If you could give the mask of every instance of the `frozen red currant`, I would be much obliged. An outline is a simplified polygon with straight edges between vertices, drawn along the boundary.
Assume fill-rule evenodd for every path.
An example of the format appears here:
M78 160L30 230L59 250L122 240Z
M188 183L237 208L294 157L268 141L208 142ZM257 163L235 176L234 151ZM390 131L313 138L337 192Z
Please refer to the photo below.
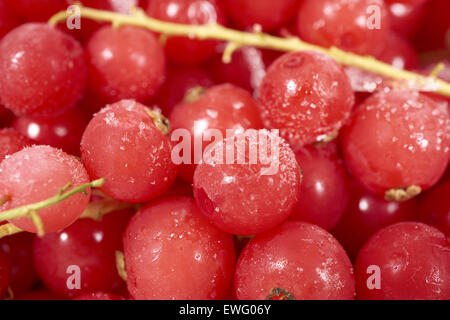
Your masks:
M93 301L98 300L124 300L123 298L117 295L111 293L99 291L95 292L82 294L78 296L74 299L73 300L89 300Z
M178 138L178 131L183 139L182 143L187 145L191 151L191 155L183 154L183 158L186 158L180 170L181 175L186 181L191 182L196 166L201 159L203 151L210 143L211 139L206 139L207 130L219 130L225 136L227 130L237 133L249 129L258 129L262 128L258 107L256 102L248 92L231 84L222 84L214 87L208 90L196 100L190 103L183 103L175 107L170 116L170 120L173 134L172 139ZM179 129L184 129L185 133L189 133L190 141L184 141L185 137Z
M238 235L253 235L269 230L287 219L299 198L300 186L300 170L293 152L283 139L266 130L250 130L215 143L206 149L203 161L197 168L194 175L194 196L201 210L213 223L226 232Z
M369 54L373 55L379 53L382 49L381 43L385 42L390 31L390 25L388 11L386 6L382 0L304 0L301 5L298 16L297 26L299 35L303 40L326 47L336 46L344 50L350 51L361 54Z
M38 281L38 276L34 267L32 251L32 243L35 236L32 234L24 232L21 233L5 237L0 240L0 251L3 251L7 255L11 270L10 287L15 295L19 295L24 293L31 289Z
M87 293L98 290L109 290L119 287L122 283L116 268L115 252L122 249L121 235L131 215L129 210L114 212L104 216L100 222L88 218L80 219L67 228L58 232L46 234L43 238L35 238L33 251L35 264L41 279L48 288L62 296L75 297L83 293ZM77 272L80 279L78 290L76 279Z
M417 222L403 222L385 228L373 235L360 251L355 265L357 289L357 294L360 299L382 300L439 299L450 300L450 245L444 234L435 228Z
M403 36L411 36L417 29L424 12L424 4L430 0L384 0L389 10L389 17L391 25L392 30L399 34Z
M401 69L406 69L410 70L415 69L419 67L419 60L417 55L414 49L410 43L405 39L393 33L388 36L388 39L385 45L385 49L376 57L380 60L390 64L395 67Z
M233 21L241 28L252 28L255 24L259 24L265 31L272 31L284 25L293 19L298 8L299 0L279 0L275 1L271 0L225 0L224 3L225 3L227 12Z
M70 36L46 24L32 23L22 25L6 35L0 42L0 75L0 98L5 106L18 114L37 115L45 115L62 113L75 105L82 95L86 82L86 65L83 49L79 43Z
M91 90L106 102L111 103L123 99L133 99L145 103L157 94L165 79L165 56L162 48L153 34L141 28L127 26L116 28L105 26L95 33L90 39L86 47L86 53L89 66L89 82Z
M170 299L198 300L209 299L223 299L231 286L235 263L235 255L232 237L213 226L200 212L193 199L186 197L174 197L159 200L144 207L133 217L124 234L124 249L128 288L130 295L135 299L155 299L159 300Z
M432 189L425 193L421 199L420 214L420 219L426 223L434 226L439 229L447 235L450 236L450 201L447 195L450 195L450 179L447 179Z
M327 138L341 128L349 117L354 103L354 95L349 81L341 66L329 57L321 53L307 51L287 53L276 60L269 68L261 86L260 95L260 104L264 123L268 128L280 129L281 134L295 149Z
M171 158L171 141L166 135L168 130L166 119L160 114L147 108L133 100L123 100L106 107L96 114L87 127L82 138L81 149L82 160L91 178L95 179L105 177L107 181L101 189L110 196L116 199L129 202L146 202L161 195L171 187L177 175L177 168Z
M371 193L355 182L351 189L351 199L347 209L342 218L332 232L346 250L349 255L352 259L356 258L358 251L370 237L373 234L380 229L391 224L404 221L412 221L417 219L417 214L418 204L416 198L403 202L387 201L382 198Z
M6 295L8 288L10 280L10 267L9 262L7 257L4 253L0 251L0 299L2 299L4 295Z
M16 118L13 123L13 127L19 132L36 142L38 144L48 145L59 148L72 155L79 155L80 151L80 144L82 135L88 123L88 119L84 113L80 108L74 108L59 116L47 118L21 116Z
M0 164L0 180L6 188L6 192L1 193L0 197L8 200L2 209L17 207L46 200L54 196L64 187L71 183L70 189L89 182L89 178L81 163L74 157L54 148L46 146L33 146L22 150L4 159ZM76 194L61 202L41 210L37 213L41 218L46 232L54 232L68 226L78 219L86 207L89 201L90 188L86 189L86 194ZM11 221L14 225L28 232L37 232L36 226L29 217L21 217Z
M327 230L331 229L335 226L342 216L347 206L349 199L350 187L345 167L340 159L335 154L331 154L316 147L309 147L301 150L296 153L296 158L302 170L302 180L300 197L298 202L295 206L290 218L296 220L306 221L317 225Z
M4 0L5 3L19 16L24 19L32 21L44 21L48 20L51 16L61 10L65 10L68 4L69 0Z
M17 26L19 22L18 19L9 7L4 1L0 1L0 39L12 29Z
M147 11L150 16L157 19L169 22L196 25L200 25L217 23L223 25L226 21L225 15L219 1L215 0L151 0ZM214 56L217 43L215 40L200 40L174 36L167 39L165 45L166 55L170 61L180 64L197 64L205 61Z
M442 105L422 94L414 91L398 90L383 90L368 98L356 111L349 126L344 129L342 136L342 146L346 163L355 178L367 188L378 194L385 194L388 199L402 200L412 197L434 185L444 173L450 157L450 122L447 107Z
M234 284L236 295L239 300L317 300L326 299L337 300L354 298L355 290L355 284L352 265L344 250L337 241L326 231L314 225L303 222L286 222L279 227L251 239L241 254L237 264Z
M7 128L5 129L0 129L0 161L4 159L8 155L15 153L21 150L25 147L33 145L33 141L32 141L22 134L11 128Z

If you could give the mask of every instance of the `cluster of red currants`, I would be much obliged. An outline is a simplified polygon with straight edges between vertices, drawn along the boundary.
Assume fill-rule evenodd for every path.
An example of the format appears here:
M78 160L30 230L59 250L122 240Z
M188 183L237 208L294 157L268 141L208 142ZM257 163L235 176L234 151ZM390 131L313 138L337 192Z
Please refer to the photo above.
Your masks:
M69 30L64 23L54 28L44 21L75 2L71 0L0 0L0 212L50 199L69 183L68 190L100 178L106 179L100 190L86 190L36 212L46 234L38 238L38 224L28 214L8 221L24 232L0 238L0 296L21 299L75 299L88 300L157 299L450 299L450 174L447 168L450 158L450 133L449 100L432 92L425 92L352 68L345 68L323 53L309 51L282 53L251 47L238 48L228 65L220 60L226 45L217 40L201 40L178 36L162 37L146 29L133 26L117 27L82 18L80 30ZM242 30L258 29L284 37L297 36L306 41L327 48L333 46L362 55L371 55L396 67L428 74L442 58L450 60L449 0L155 0L144 1L82 0L84 6L128 14L130 5L140 5L150 16L163 21L195 25L216 23ZM98 203L129 205L106 214L98 221L80 216ZM173 154L179 141L176 130L186 130L192 138L179 157L188 160L181 164L175 163ZM277 170L266 173L267 162L260 158L252 162L251 150L268 151L267 139L276 144L276 152L270 148L269 159ZM231 162L195 161L213 148L231 153ZM204 136L209 129L233 134L224 140ZM116 251L124 252L124 267L120 277L116 265ZM437 55L420 62L417 53L440 50ZM450 81L450 63L446 63L438 76ZM259 139L247 134L253 129ZM243 140L244 152L238 150Z

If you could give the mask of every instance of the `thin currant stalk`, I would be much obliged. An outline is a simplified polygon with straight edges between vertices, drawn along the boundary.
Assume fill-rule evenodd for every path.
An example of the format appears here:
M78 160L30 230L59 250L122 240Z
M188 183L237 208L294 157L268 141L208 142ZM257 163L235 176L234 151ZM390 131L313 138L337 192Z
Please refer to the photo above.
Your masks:
M41 236L45 234L45 232L41 217L38 215L38 211L59 203L76 194L81 193L85 193L87 188L97 188L102 186L106 180L103 178L78 186L68 191L72 184L73 183L69 183L58 191L56 195L46 200L0 212L0 222L14 219L22 217L30 217L38 230L38 235ZM18 228L12 227L7 225L7 227L3 226L4 230L0 229L1 230L6 232L19 233Z
M84 7L79 3L81 17L101 22L111 22L114 27L125 25L136 26L146 28L161 34L163 39L169 36L185 36L202 40L211 39L227 41L228 45L222 58L225 63L230 62L233 52L243 46L250 46L281 51L302 51L309 50L321 52L328 55L341 64L347 66L355 67L370 72L392 79L401 81L398 84L394 81L391 85L423 90L428 91L450 97L450 84L433 76L425 76L412 72L396 68L386 63L377 60L370 56L364 56L344 51L335 47L325 48L302 41L298 37L282 38L263 33L258 30L252 33L226 28L218 24L200 25L189 25L172 23L158 20L147 16L142 9L133 7L131 15L122 14L109 11L100 10ZM50 18L49 24L53 26L72 17L70 12L62 11Z

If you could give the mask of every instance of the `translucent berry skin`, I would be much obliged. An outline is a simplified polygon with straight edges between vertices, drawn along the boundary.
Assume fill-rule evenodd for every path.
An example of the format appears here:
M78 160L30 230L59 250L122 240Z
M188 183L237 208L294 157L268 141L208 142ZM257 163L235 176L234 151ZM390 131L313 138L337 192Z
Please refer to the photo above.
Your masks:
M90 38L86 48L86 54L89 66L89 79L90 89L107 103L117 102L122 99L133 99L145 103L157 94L165 79L165 56L162 48L153 34L140 28L128 26L117 28L110 26L104 26Z
M124 300L123 298L117 295L111 293L98 291L99 292L88 293L82 294L78 296L74 299L72 300L86 300L90 301L99 300Z
M10 267L9 262L7 257L4 253L0 251L0 298L4 298L3 297L7 292L10 280Z
M31 289L38 281L38 276L33 263L32 246L34 235L25 232L5 237L0 240L0 251L3 251L7 256L11 268L10 287L16 296L24 293Z
M352 265L344 250L333 236L319 227L305 222L287 222L266 233L254 237L246 246L240 256L237 264L234 283L236 296L239 300L259 300L270 299L274 289L281 289L285 291L285 295L290 294L292 299L299 300L318 300L329 299L334 300L353 299L355 292L355 284ZM275 296L270 300L276 300Z
M217 163L206 161L198 165L194 175L194 195L198 205L211 222L226 232L237 235L251 235L258 234L273 228L287 219L299 198L300 186L300 168L296 162L295 155L288 145L280 138L265 130L258 131L267 141L268 149L272 144L278 149L278 153L270 154L268 159L271 164L263 164L262 158L258 157L254 163L249 162L249 146L258 146L258 150L262 149L261 140L258 136L246 138L245 134L238 134L234 137L228 138L216 143L213 148L222 149L224 156L230 152L237 152L239 139L245 139L246 157L245 163L241 163L236 156L233 162Z
M227 13L233 21L240 27L244 29L251 28L256 24L261 25L264 31L273 31L289 22L294 17L300 0L279 0L275 1L271 0L261 0L257 1L251 0L225 0L224 2L226 7Z
M201 156L203 151L210 143L206 141L202 142L202 148L194 149L194 142L196 138L200 142L206 130L211 129L219 129L225 137L227 129L232 130L237 133L247 129L260 129L262 126L257 103L247 91L230 84L223 84L211 88L203 95L198 100L191 103L183 103L175 107L170 116L171 127L173 131L177 129L187 129L191 133L192 151L192 164L182 164L180 168L180 173L183 179L188 182L192 182L192 178L196 167L194 163L195 155ZM194 130L196 122L201 129Z
M416 220L417 216L418 202L416 198L403 202L387 201L383 198L375 195L368 191L358 184L354 183L351 189L351 197L349 205L342 218L332 232L345 249L352 260L356 259L357 254L366 241L376 232L386 226L399 222Z
M392 30L401 35L409 37L415 33L417 29L424 12L424 4L430 0L405 1L401 0L384 0L389 10L389 18Z
M7 196L11 198L2 209L9 209L49 199L70 182L74 185L69 189L90 182L86 171L77 159L57 149L46 146L32 146L16 153L3 160L0 164L0 180L7 189ZM38 214L41 218L46 232L55 232L68 226L78 219L88 204L90 192L90 188L86 188L86 194L77 194L59 203L39 211ZM10 221L16 226L26 231L36 233L37 229L29 217L23 217Z
M18 19L12 11L6 4L4 1L0 1L0 39L12 29L17 26L19 22Z
M175 180L177 173L177 168L171 159L171 142L154 123L153 119L147 113L145 106L132 100L122 100L122 101L109 105L96 114L87 127L82 138L81 149L82 161L92 179L106 177L106 182L101 189L110 196L118 200L136 203L145 202L158 197L168 190Z
M160 200L143 207L131 220L124 234L124 250L127 275L128 291L133 298L139 300L145 299L170 300L188 300L223 299L231 286L235 263L235 251L232 237L221 231L208 222L206 218L201 214L193 199L186 197L173 197Z
M421 199L420 214L420 220L439 229L443 232L448 236L450 236L450 202L448 196L450 193L450 179L447 179L432 189L425 193Z
M49 145L62 150L70 154L78 156L80 153L80 144L82 135L88 123L88 118L79 107L72 109L59 116L49 118L31 117L22 116L15 119L12 126L19 132L38 144L45 145Z
M215 82L208 73L204 69L196 67L191 67L169 66L167 75L167 79L163 86L159 92L155 103L160 106L164 114L170 114L174 107L180 103L182 103L187 93L192 89L196 87L209 88L213 86Z
M354 103L354 95L349 81L341 66L324 54L306 51L287 53L276 60L269 68L261 86L260 95L260 106L264 123L268 128L280 129L280 133L291 145L295 149L322 140L332 133L340 129L349 117Z
M416 222L403 222L384 228L371 237L361 250L357 259L355 270L358 299L383 300L440 299L448 300L450 296L450 252L449 243L444 234L435 228ZM367 268L372 265L379 266L381 275L381 289L368 290L367 282L370 276L367 272Z
M296 152L296 158L302 171L302 180L300 196L299 200L295 206L290 219L309 222L317 225L327 230L332 229L338 222L342 216L348 204L350 196L350 186L345 168L341 160L334 154L328 154L326 150L322 150L315 147L308 147Z
M379 44L385 41L390 31L390 25L388 12L387 8L382 0L304 0L301 5L298 16L297 25L298 34L304 40L319 45L327 47L335 46L345 50L361 54L377 54L382 49ZM379 10L380 18L380 26L373 27L369 28L369 22L374 22L372 17L374 12L369 10L373 6Z
M99 290L110 290L119 287L123 282L120 278L116 269L115 250L122 250L121 235L131 216L130 212L126 210L114 212L104 216L102 221L96 221L88 218L80 219L67 228L58 232L46 234L44 237L35 239L33 248L34 262L41 279L48 288L60 295L66 297L75 297L81 294ZM74 265L80 267L81 283L81 289L68 288L68 279L74 272L68 272L68 268Z
M0 161L4 159L8 155L15 153L21 150L26 146L30 146L34 143L25 136L15 130L10 128L0 129Z
M388 189L405 188L415 185L425 190L431 187L437 182L444 172L450 157L449 145L450 141L450 122L447 107L417 92L400 90L385 90L372 95L356 110L350 123L342 133L342 147L345 161L353 176L368 189L377 194L384 194Z
M390 64L395 67L401 69L413 70L419 67L419 59L414 49L410 43L405 39L399 36L392 32L388 37L388 39L385 45L385 49L376 57L380 60Z
M85 87L87 69L83 49L79 43L70 36L46 24L34 23L28 23L20 26L6 35L0 43L0 74L5 75L0 78L0 98L6 107L18 114L37 115L46 115L62 113L74 106L81 97Z
M66 9L69 1L65 0L4 0L8 7L12 9L17 15L24 19L32 21L41 21L43 22L49 19L51 16L59 11Z
M200 25L216 23L224 25L226 21L224 11L217 0L152 0L149 5L147 12L151 17L164 21L183 24ZM190 39L186 37L169 37L165 43L165 50L167 58L171 61L178 64L189 64L194 65L204 62L214 56L217 43L215 40L203 40Z

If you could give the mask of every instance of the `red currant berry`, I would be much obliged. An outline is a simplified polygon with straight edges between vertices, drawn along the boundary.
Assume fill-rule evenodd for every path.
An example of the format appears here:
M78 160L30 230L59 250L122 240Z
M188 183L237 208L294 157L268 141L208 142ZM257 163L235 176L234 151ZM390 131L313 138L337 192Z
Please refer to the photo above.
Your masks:
M398 0L384 0L389 10L389 18L391 25L392 30L399 34L403 36L408 37L414 34L423 15L424 5L429 0L414 0L410 1Z
M263 120L268 128L280 129L281 134L295 149L324 139L341 128L350 115L354 102L354 95L349 81L341 66L326 55L315 52L292 52L282 56L271 65L263 81L260 92L260 103Z
M332 232L346 250L349 255L353 260L364 243L376 232L382 228L391 224L399 222L416 220L417 216L417 200L414 198L404 202L387 201L367 191L361 186L355 183L351 190L351 199L347 209L342 218Z
M23 300L30 301L34 300L39 301L63 300L65 300L64 298L52 292L45 288L41 288L26 293L18 296L14 299L17 300Z
M5 0L5 3L19 16L24 19L32 21L46 21L53 15L59 11L66 9L67 5L67 0Z
M222 8L217 0L152 0L147 10L148 14L152 17L160 20L169 22L196 25L200 25L217 23L224 25L226 21L225 15ZM214 56L217 43L215 40L204 40L190 39L186 37L179 37L175 36L167 39L165 45L166 55L170 61L180 64L197 64L206 61Z
M432 227L417 222L403 222L384 228L371 237L359 253L355 267L356 273L357 294L360 299L387 300L399 299L403 300L416 299L450 299L450 247L448 241L443 233ZM379 288L371 287L378 281L370 276L370 266L378 268L378 274L381 283ZM377 275L376 268L372 275L375 279Z
M300 198L298 202L295 206L290 218L294 220L299 220L309 222L317 225L327 230L332 229L338 222L342 216L348 204L350 195L349 183L346 170L341 161L337 156L326 152L314 147L308 147L296 153L296 158L302 170L303 175L302 180Z
M105 193L116 199L129 202L146 202L161 195L171 187L177 175L177 168L171 159L171 142L162 130L167 130L161 115L132 100L123 100L106 107L96 114L87 127L82 138L81 149L82 160L91 178L95 179L105 177L106 181L102 188Z
M383 194L389 191L417 186L422 190L426 190L435 184L445 171L450 157L450 121L446 107L418 92L401 90L385 90L377 93L368 98L354 113L351 123L345 129L342 135L342 146L346 163L355 178L367 188L378 194ZM421 190L413 190L412 197Z
M45 115L61 113L74 106L81 97L85 87L86 77L86 64L83 49L79 43L70 36L46 24L31 23L20 26L9 33L0 41L0 75L0 98L6 107L18 114L37 115Z
M251 0L224 0L228 14L237 25L242 28L252 28L255 24L259 24L266 31L273 31L289 22L295 15L298 8L299 0L279 0L275 1L271 0L261 0L257 1Z
M6 4L4 1L0 1L0 39L12 29L17 26L19 22L18 19L12 11Z
M39 144L48 145L52 146L56 148L60 148L66 152L73 155L79 155L80 151L80 144L82 135L88 123L88 119L85 115L79 108L75 108L59 116L49 118L29 117L24 116L16 118L13 123L14 128L19 132L25 135Z
M22 150L4 159L0 164L0 180L7 189L7 194L0 195L9 199L6 204L6 208L14 208L49 199L59 192L61 188L70 183L75 187L89 182L89 178L81 163L73 157L59 150L46 146L34 146ZM86 207L89 201L90 188L86 189L86 194L77 194L59 203L39 211L38 214L41 218L46 232L54 232L68 226L78 219ZM38 232L30 217L22 217L11 221L14 225L28 232Z
M244 249L238 261L235 276L235 290L238 300L285 300L354 299L355 285L352 266L345 252L338 242L326 231L316 226L302 222L288 222L266 233L258 235L251 240Z
M385 49L378 55L378 59L392 65L393 66L400 69L406 69L410 70L415 69L419 67L419 60L417 55L414 49L407 40L393 33L388 36L388 39L385 45Z
M32 246L34 235L29 233L24 232L21 233L2 238L0 241L0 251L3 251L8 257L10 263L11 271L10 286L14 294L15 295L19 295L24 293L31 289L38 281L38 276L34 267L32 251Z
M124 234L124 249L128 288L130 295L135 299L221 299L225 297L231 284L234 270L235 260L234 247L232 237L217 229L204 218L193 199L185 197L166 198L150 204L143 208L131 220Z
M106 102L111 103L123 99L134 99L143 103L148 101L157 94L165 79L165 58L162 48L153 34L143 29L135 27L126 27L114 28L110 26L105 26L95 33L88 42L86 49L90 71L89 75L90 89Z
M106 292L96 291L98 292L88 293L82 294L78 296L74 299L72 300L124 300L124 298L114 294Z
M200 68L190 67L169 66L168 71L167 79L160 91L159 90L158 96L155 102L162 108L163 112L169 114L177 104L181 103L186 96L192 89L200 87L203 88L208 88L213 86L214 82L206 71Z
M450 236L450 202L448 196L450 193L450 179L447 179L426 193L421 200L420 212L420 216L421 220L428 224L436 227L449 236Z
M345 50L361 54L378 54L381 50L380 43L384 43L390 31L390 25L388 11L382 0L304 0L299 10L297 27L299 36L304 40L315 44L327 47L335 46Z
M196 163L195 159L201 159L203 152L210 142L204 141L203 137L208 129L219 129L224 137L227 129L231 130L236 133L241 132L247 129L261 129L262 125L259 114L259 110L256 102L248 92L242 89L229 84L225 84L216 86L210 89L197 100L191 103L184 103L176 106L171 114L170 118L173 131L180 129L184 129L189 130L192 139L189 143L193 151L190 160L190 164L186 163L182 165L180 171L182 178L188 182L192 182L192 178L196 167ZM196 141L200 141L200 146L195 145Z
M9 263L8 258L4 253L0 251L0 298L3 298L4 295L6 295L8 288L10 280L10 267Z
M8 128L6 129L0 129L0 161L4 159L8 155L15 153L21 150L25 147L33 145L33 141L32 141L20 133L13 129Z
M125 210L107 214L100 222L88 218L80 219L67 228L61 231L47 234L43 237L35 239L33 251L35 265L42 280L48 288L60 295L67 297L72 297L98 290L109 290L119 287L122 283L116 268L115 252L122 249L121 236L131 215L129 211ZM67 283L72 283L69 278L72 274L76 277L76 272L80 272L80 289L70 287ZM70 268L72 266L78 267L79 271Z
M194 176L194 196L201 210L216 226L229 233L239 235L253 235L269 230L287 219L299 197L300 185L300 169L295 158L295 154L283 140L274 134L264 130L257 131L253 130L252 132L240 133L217 143L205 150L204 162L197 166ZM207 159L208 149L212 150L217 154L222 154L226 161L221 160L217 161ZM234 159L227 157L232 154ZM259 157L255 154L259 151Z

